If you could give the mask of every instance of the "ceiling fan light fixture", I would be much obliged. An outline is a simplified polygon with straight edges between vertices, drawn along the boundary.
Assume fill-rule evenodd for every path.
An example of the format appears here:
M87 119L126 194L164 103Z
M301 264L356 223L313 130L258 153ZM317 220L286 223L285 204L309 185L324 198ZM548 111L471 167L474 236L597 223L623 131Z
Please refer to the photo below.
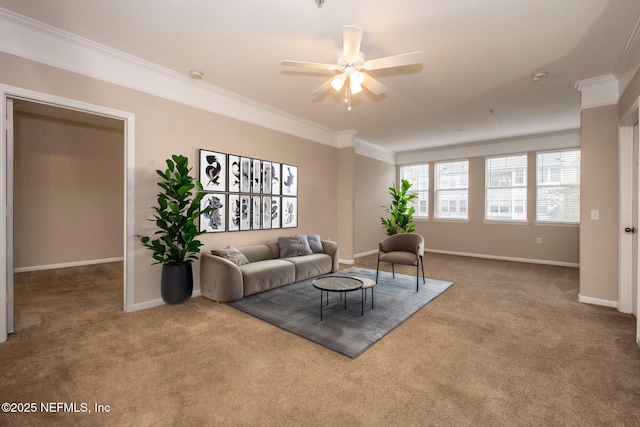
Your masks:
M344 74L339 74L334 77L331 81L331 85L336 91L340 91L342 88L345 82L346 78Z

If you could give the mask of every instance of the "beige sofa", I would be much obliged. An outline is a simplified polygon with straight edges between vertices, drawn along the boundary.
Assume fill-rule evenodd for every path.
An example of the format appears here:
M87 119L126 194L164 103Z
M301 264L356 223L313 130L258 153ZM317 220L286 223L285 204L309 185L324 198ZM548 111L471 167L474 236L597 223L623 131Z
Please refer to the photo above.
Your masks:
M322 275L338 271L339 263L338 246L336 242L321 239L316 235L315 246L312 252L305 251L287 250L288 244L281 237L278 242L234 248L230 247L220 250L215 250L211 253L203 252L201 256L200 271L200 289L203 297L220 302L229 302L254 294Z

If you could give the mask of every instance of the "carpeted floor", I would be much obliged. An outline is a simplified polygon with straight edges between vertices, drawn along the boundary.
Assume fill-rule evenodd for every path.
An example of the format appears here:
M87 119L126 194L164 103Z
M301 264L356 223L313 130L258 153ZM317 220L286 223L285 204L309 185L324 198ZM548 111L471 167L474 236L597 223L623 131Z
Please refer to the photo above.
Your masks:
M636 426L640 418L640 351L635 341L635 319L614 309L577 303L578 277L577 269L430 254L426 258L426 276L456 284L353 360L225 305L196 298L181 306L163 306L134 313L122 313L121 265L102 266L95 275L87 268L18 275L16 289L17 331L0 348L0 393L2 402L41 403L87 403L92 413L0 413L0 426L55 425L171 426L184 425L267 426L572 426ZM375 268L374 256L358 260L358 267ZM109 412L95 413L95 404L108 405ZM412 275L411 267L398 272Z
M319 311L320 291L312 286L312 279L295 284L254 295L231 303L231 306L312 341L352 358L356 357L451 286L452 282L438 281L428 278L424 284L420 278L420 291L416 292L416 276L388 273L383 271L379 275L373 294L375 302L373 309L371 303L372 290L368 290L369 300L366 305L366 316L363 294L360 290L340 296L335 292L327 302L326 294L323 300L324 319L320 319ZM376 281L376 270L351 267L333 275L353 277L363 277Z

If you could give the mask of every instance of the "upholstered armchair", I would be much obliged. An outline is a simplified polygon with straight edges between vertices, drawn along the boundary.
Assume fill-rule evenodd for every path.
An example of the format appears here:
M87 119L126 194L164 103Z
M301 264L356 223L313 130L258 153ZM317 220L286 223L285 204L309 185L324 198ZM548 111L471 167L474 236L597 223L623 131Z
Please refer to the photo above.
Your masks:
M424 238L420 235L412 233L406 233L392 235L379 242L379 246L376 277L377 284L380 262L387 262L392 264L392 268L393 278L395 274L394 264L409 265L416 266L416 291L419 291L419 270L422 269L423 283L426 283L424 273L423 257L424 247Z

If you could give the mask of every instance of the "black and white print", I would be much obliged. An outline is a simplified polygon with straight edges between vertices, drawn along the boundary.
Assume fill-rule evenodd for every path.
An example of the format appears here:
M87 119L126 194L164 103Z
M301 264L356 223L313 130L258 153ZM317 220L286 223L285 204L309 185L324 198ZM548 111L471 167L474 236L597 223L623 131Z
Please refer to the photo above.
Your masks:
M223 193L206 194L200 202L201 211L209 207L214 208L214 210L200 216L200 230L208 233L215 232L222 232L226 231L225 223L226 203L225 205L226 195Z
M282 164L282 196L297 196L298 192L298 168L295 166Z
M298 201L296 197L283 197L281 210L282 214L282 228L293 228L297 227L298 217L298 212L297 203Z
M200 181L205 191L221 191L223 192L227 190L226 185L227 174L226 165L226 154L200 149Z
M228 155L228 192L239 192L240 190L241 176L240 157L235 155Z

